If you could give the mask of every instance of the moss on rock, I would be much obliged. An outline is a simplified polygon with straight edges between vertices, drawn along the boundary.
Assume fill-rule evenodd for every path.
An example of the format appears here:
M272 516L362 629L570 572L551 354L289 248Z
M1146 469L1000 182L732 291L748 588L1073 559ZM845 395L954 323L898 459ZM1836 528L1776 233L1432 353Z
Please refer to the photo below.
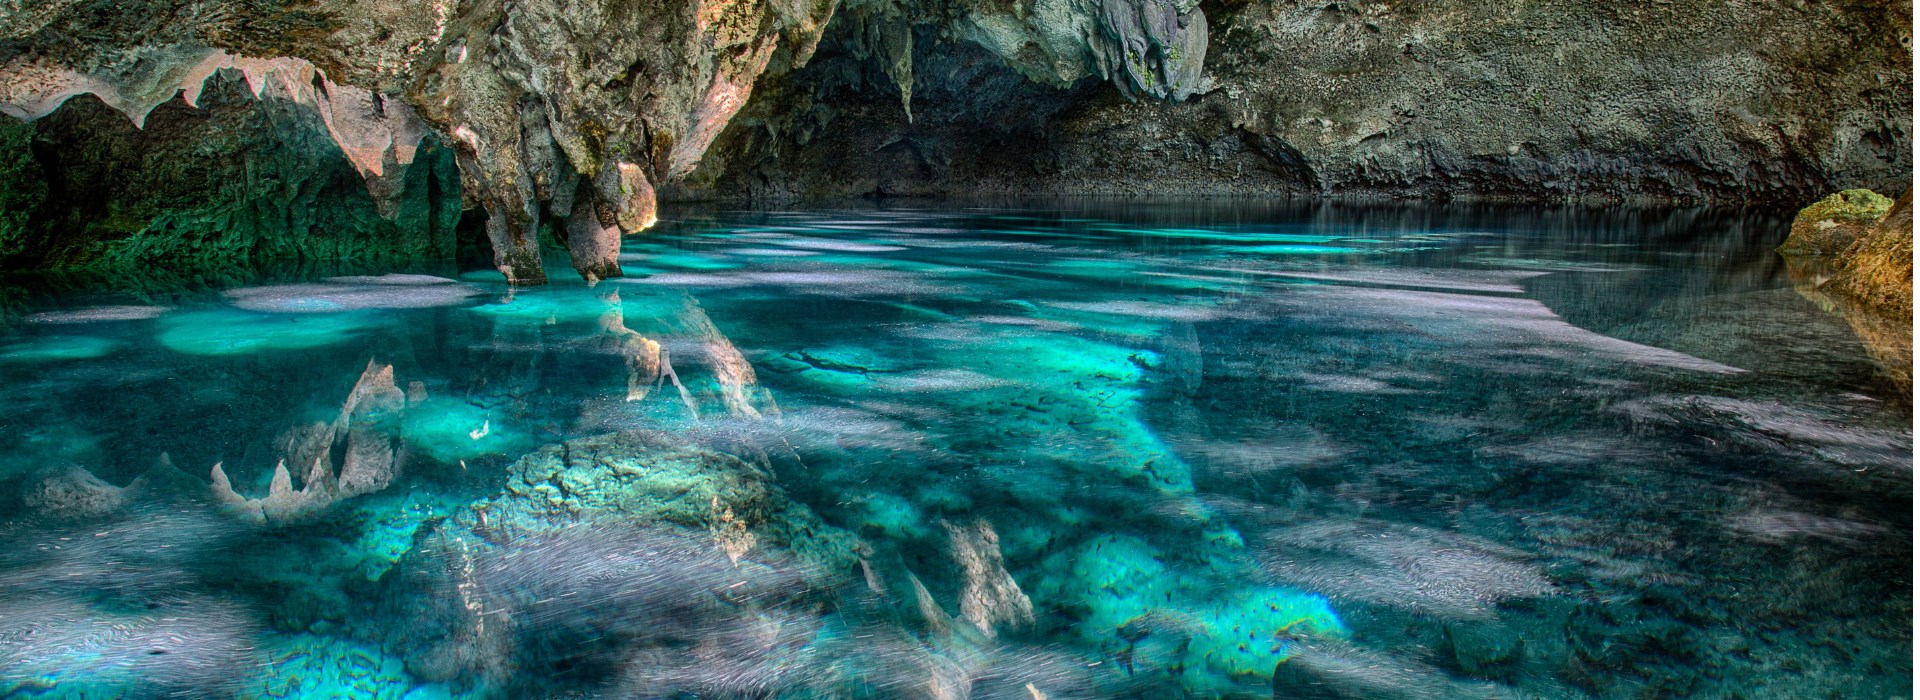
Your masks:
M1884 215L1866 229L1865 234L1842 252L1840 272L1822 286L1887 315L1910 320L1913 306L1912 277L1913 235L1912 194L1910 190L1896 202L1878 197L1887 204Z
M1866 189L1856 189L1836 193L1801 210L1794 221L1789 237L1777 251L1784 255L1829 255L1843 253L1874 224L1887 216L1894 204L1893 200Z
M31 125L11 119L0 118L0 261L20 251L25 245L29 229L29 216L47 195L44 178L30 148L35 131Z

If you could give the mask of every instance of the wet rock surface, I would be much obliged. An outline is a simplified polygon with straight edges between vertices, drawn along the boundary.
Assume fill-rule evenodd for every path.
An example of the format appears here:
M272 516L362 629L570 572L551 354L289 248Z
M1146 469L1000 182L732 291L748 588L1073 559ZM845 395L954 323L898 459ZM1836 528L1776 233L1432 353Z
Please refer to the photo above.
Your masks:
M114 275L162 268L179 273L217 274L272 262L353 261L396 265L450 257L454 251L454 229L460 217L460 189L451 151L426 143L407 168L393 167L385 180L366 181L330 135L322 115L292 100L276 82L257 98L239 76L212 76L192 107L177 98L150 111L141 127L93 96L74 97L61 109L21 128L8 118L8 128L25 130L18 160L42 177L6 178L14 194L0 196L0 218L11 217L13 236L0 236L0 269L86 270ZM385 188L375 197L369 184Z
M1912 343L1912 194L1910 189L1893 201L1867 190L1837 193L1801 211L1787 242L1780 249L1796 289L1807 298L1845 318L1871 356L1904 386L1911 387Z
M1912 192L1910 188L1889 208L1889 213L1868 228L1862 236L1841 252L1838 273L1821 287L1850 298L1876 313L1911 322L1913 306L1912 275L1913 219Z

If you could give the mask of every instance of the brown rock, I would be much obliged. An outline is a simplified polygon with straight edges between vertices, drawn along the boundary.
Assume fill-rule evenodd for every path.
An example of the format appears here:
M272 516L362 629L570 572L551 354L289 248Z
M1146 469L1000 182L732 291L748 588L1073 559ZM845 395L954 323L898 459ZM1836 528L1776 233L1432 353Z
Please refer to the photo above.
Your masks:
M1783 255L1832 255L1844 252L1867 232L1869 228L1886 216L1893 205L1893 201L1869 190L1857 189L1836 193L1800 211L1794 222L1788 239L1776 250Z

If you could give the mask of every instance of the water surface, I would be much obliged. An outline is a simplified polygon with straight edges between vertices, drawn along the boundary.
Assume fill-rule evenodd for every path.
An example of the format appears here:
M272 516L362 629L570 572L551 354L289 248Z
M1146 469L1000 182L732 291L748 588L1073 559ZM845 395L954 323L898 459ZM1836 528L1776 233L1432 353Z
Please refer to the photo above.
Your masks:
M0 693L10 697L1099 697L1578 698L1910 696L1911 401L1842 318L1799 292L1772 249L1786 230L1778 217L1715 210L1058 205L685 213L625 245L625 279L510 290L496 274L278 274L247 283L74 287L29 280L8 291L0 360Z

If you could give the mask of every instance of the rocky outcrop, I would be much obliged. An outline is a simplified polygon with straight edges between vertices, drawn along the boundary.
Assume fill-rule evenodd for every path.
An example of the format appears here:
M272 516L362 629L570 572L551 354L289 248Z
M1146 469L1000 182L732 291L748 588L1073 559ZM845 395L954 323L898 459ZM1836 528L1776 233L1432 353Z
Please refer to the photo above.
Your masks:
M1780 248L1796 290L1825 309L1843 315L1873 359L1904 388L1911 389L1913 292L1912 287L1912 193L1910 188L1895 201L1865 190L1837 193L1800 211L1788 242Z
M1209 30L1202 83L1187 101L1130 101L1067 70L1041 85L1033 65L1073 65L1038 38L1013 51L960 24L918 23L913 42L913 120L902 114L887 65L859 49L873 32L837 22L813 62L801 71L768 80L686 187L671 196L763 201L863 195L1323 195L1803 203L1840 188L1896 189L1912 168L1908 2L1777 5L1706 3L1367 2L1232 2L1203 5ZM1031 18L1064 3L1030 2L1014 5Z
M1893 206L1894 201L1869 190L1860 189L1836 193L1801 210L1793 223L1788 239L1777 250L1783 255L1831 255L1846 251L1871 227L1885 217Z
M1886 215L1867 229L1864 234L1842 252L1838 273L1821 287L1849 298L1877 312L1910 322L1913 308L1912 271L1913 249L1913 214L1912 193L1910 189L1891 206Z
M324 114L288 90L311 94L317 89L290 77L230 70L210 75L191 95L194 105L178 97L145 113L141 128L96 96L80 96L30 125L0 118L0 128L19 133L18 147L0 145L26 177L1 177L0 216L16 234L0 236L0 268L89 269L107 272L146 268L198 273L284 261L349 260L387 265L451 256L460 212L459 177L451 152L432 137L414 137L417 146L397 147L381 136L380 159L367 162L366 179L340 142L354 148L345 120Z
M595 223L560 230L601 240L600 244L575 247L577 268L598 278L618 273L603 243L612 229L632 233L654 222L654 185L688 172L747 97L760 73L805 62L833 8L830 1L701 0L644 5L608 0L582 3L527 0L398 3L340 0L311 4L230 0L210 3L163 2L139 6L62 2L9 12L0 21L0 100L15 117L36 118L75 94L92 93L141 124L149 111L213 71L230 69L280 82L297 101L311 103L357 168L367 177L387 177L388 166L404 166L418 118L447 138L459 158L466 197L486 210L496 265L515 283L543 282L538 245L542 219L573 216L575 199L585 199Z

